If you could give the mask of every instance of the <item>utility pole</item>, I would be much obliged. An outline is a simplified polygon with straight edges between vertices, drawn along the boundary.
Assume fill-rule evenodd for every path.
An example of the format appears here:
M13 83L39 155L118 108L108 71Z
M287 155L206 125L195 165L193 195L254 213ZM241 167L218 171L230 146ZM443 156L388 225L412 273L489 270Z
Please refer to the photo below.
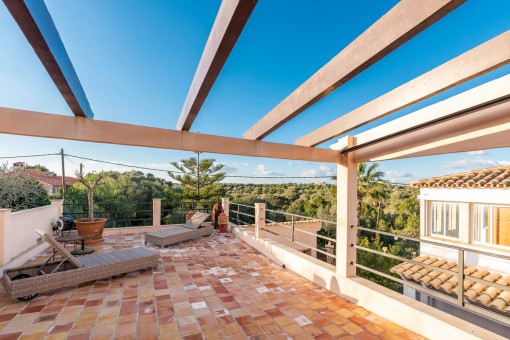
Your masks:
M79 174L80 172L80 177L83 177L83 165L84 164L80 163L80 169Z
M60 153L61 154L61 158L62 174L62 198L65 199L66 182L65 179L65 170L64 155L64 151L62 147Z

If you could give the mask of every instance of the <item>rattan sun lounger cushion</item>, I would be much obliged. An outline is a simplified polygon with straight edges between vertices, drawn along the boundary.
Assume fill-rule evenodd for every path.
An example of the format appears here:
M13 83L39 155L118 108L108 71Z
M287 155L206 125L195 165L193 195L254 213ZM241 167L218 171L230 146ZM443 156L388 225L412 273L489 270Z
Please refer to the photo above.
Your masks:
M155 244L160 246L164 246L186 241L203 236L210 235L214 229L213 225L209 223L210 224L203 225L197 229L189 229L183 226L182 225L174 228L170 228L156 232L148 233L145 234L145 242Z

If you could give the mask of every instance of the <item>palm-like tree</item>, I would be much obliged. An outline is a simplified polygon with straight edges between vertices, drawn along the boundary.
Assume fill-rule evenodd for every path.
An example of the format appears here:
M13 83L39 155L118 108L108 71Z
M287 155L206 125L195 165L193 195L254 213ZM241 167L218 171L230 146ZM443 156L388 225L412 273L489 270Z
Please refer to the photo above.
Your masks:
M379 169L379 163L372 163L368 167L366 163L360 163L358 166L358 175L357 194L358 198L357 205L358 222L360 220L362 207L362 203L363 199L376 204L378 217L376 223L376 228L377 230L382 203L386 196L386 191L384 190L387 183L383 178L385 173Z

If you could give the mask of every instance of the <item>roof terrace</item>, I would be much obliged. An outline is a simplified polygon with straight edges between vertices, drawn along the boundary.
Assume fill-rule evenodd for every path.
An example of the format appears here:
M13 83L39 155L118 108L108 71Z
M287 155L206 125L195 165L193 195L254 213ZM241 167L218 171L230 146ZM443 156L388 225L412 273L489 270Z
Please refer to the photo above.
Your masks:
M510 61L510 32L505 25L474 42L475 33L463 36L470 44L454 57L404 80L392 89L337 117L313 131L307 131L292 144L263 141L266 137L356 77L451 13L458 13L465 0L399 1L303 83L245 130L243 137L190 132L193 124L257 4L256 0L223 0L219 9L174 130L163 128L159 119L154 127L91 119L105 112L93 112L74 66L44 0L3 0L5 6L32 48L74 116L69 116L12 108L0 108L0 133L16 135L119 145L330 163L337 165L337 218L332 252L323 255L335 258L334 265L303 254L299 250L261 236L266 221L263 205L252 207L253 231L236 226L232 238L216 235L159 252L162 260L157 270L137 272L44 295L29 303L21 303L2 297L0 316L0 338L61 338L117 337L138 338L207 337L258 338L282 336L323 338L350 335L362 338L399 336L412 338L416 336L393 322L430 338L496 338L495 334L358 277L357 269L372 270L357 263L357 252L362 249L385 257L385 253L357 245L358 231L385 233L357 228L357 163L510 147L510 75L500 73L444 99L437 95L508 65ZM11 246L17 242L32 251L41 245L33 244L33 224L43 221L48 231L59 214L57 206L39 208L45 219L25 219L22 215L0 210L0 241L4 247L0 253L1 264L24 255ZM140 235L131 228L109 232L109 241L97 247L98 252L121 247L132 247L140 243ZM459 270L459 295L450 302L468 310L472 306L464 301L461 289L466 275ZM337 137L342 137L330 149L318 146ZM417 109L414 105L430 99L435 103ZM376 127L368 124L389 117L389 121ZM464 251L460 249L458 267L463 268ZM432 39L422 49L435 52ZM25 228L9 228L12 219ZM293 222L291 241L304 243L295 239ZM509 320L496 315L504 326ZM367 310L383 316L392 322L386 321ZM374 85L371 80L362 91ZM91 68L81 72L94 73Z
M158 269L130 273L109 279L90 282L79 286L40 295L30 302L21 302L12 299L0 288L0 339L107 339L111 338L122 339L226 339L289 339L329 339L344 336L351 336L362 339L393 338L418 339L422 337L343 298L283 268L234 235L215 233L209 236L167 248L150 247L161 254ZM99 253L120 249L144 246L140 232L108 236L104 243L93 247ZM30 261L40 263L49 256L49 250Z

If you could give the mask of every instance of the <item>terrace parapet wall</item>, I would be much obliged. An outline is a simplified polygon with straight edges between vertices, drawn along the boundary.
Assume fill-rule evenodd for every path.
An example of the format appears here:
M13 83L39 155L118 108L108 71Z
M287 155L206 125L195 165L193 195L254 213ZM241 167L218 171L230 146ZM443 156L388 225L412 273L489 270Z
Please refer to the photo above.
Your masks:
M0 268L1 270L21 264L35 255L48 246L44 243L38 242L38 237L34 230L39 229L52 233L52 224L56 222L58 218L61 204L59 199L50 205L14 212L10 209L0 209Z

